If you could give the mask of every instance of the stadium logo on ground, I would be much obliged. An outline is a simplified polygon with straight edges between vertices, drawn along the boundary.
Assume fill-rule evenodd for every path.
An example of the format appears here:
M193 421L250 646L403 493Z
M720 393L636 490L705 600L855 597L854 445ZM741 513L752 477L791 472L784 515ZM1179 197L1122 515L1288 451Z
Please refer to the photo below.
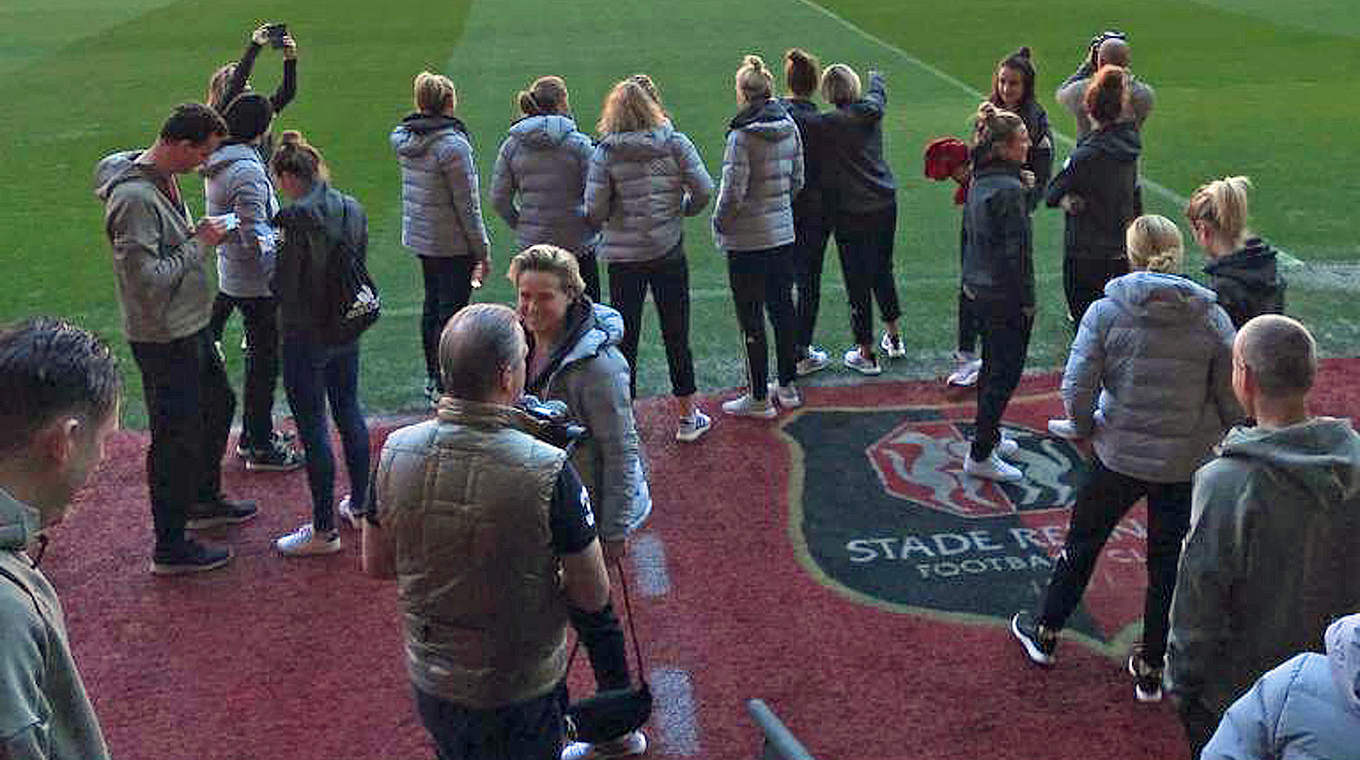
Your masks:
M1083 458L1071 443L1036 432L1053 408L1051 397L1014 399L1006 416L1029 424L1006 425L1005 432L1020 448L1010 459L1027 474L1023 482L999 484L966 476L961 469L973 432L970 408L951 406L898 409L807 409L782 426L793 447L790 515L801 561L821 582L861 602L901 612L972 620L1005 621L1016 609L1034 606L1065 538L1070 509L1083 469ZM1132 635L1131 626L1140 616L1145 526L1140 508L1116 528L1084 603L1068 628L1100 648Z

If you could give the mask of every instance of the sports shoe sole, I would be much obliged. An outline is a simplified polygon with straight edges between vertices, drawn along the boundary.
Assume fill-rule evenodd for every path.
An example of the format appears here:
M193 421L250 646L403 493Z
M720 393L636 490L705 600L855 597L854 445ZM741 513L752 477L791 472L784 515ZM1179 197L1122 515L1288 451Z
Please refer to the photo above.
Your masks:
M800 360L796 367L796 375L800 377L804 377L826 369L830 365L829 361L814 364L806 365Z
M1013 635L1022 645L1029 659L1036 664L1045 667L1051 667L1055 661L1054 656L1044 652L1025 634L1020 629L1018 623L1019 613L1011 619L1010 628Z
M298 459L287 463L280 463L260 462L247 458L245 464L245 470L252 472L290 472L301 468L305 466L305 459L299 457Z
M303 550L286 550L279 548L276 543L275 549L283 556L290 558L301 558L315 556L324 556L341 552L344 546L338 541L332 544L328 543L319 548L314 548Z
M233 525L245 523L258 516L258 509L248 514L239 516L229 515L222 515L187 519L184 527L188 530L204 530L227 525Z
M174 576L207 572L222 568L231 562L233 555L229 553L225 558L211 563L197 564L162 563L153 560L151 567L151 573L160 576Z
M701 428L697 428L690 431L685 431L677 430L674 438L678 441L687 443L696 441L709 431L714 424L710 421L709 423Z
M866 366L843 363L845 367L867 376L877 376L882 374L882 369L881 364L877 364L870 366Z

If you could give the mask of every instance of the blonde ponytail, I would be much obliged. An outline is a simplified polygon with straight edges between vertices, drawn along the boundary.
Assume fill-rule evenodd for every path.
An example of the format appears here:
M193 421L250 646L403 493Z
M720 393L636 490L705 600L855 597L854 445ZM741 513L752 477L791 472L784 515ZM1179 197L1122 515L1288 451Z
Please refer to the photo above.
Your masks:
M1126 245L1130 262L1134 269L1167 274L1180 274L1182 270L1184 246L1180 231L1173 221L1159 215L1144 215L1132 221L1126 231Z
M774 86L773 75L758 55L746 55L741 65L737 70L734 79L737 96L742 103L752 103L768 99L773 96Z
M1201 186L1194 192L1186 209L1187 219L1210 224L1221 238L1232 243L1234 248L1240 247L1248 236L1247 223L1249 215L1248 191L1253 185L1248 177L1238 175L1215 180Z

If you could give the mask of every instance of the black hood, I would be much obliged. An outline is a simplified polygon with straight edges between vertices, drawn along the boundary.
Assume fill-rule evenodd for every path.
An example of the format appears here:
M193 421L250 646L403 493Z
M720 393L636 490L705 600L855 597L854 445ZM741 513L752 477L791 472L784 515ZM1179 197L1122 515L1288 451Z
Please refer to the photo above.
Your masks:
M1086 151L1102 153L1121 161L1135 161L1141 153L1141 138L1135 122L1121 122L1090 133L1078 142L1077 151Z
M735 130L742 129L752 124L764 122L774 122L788 118L788 112L782 103L773 99L768 99L763 102L752 104L741 110L731 121L729 125L730 129Z
M452 127L467 137L469 133L463 122L457 118L441 115L431 115L420 113L412 113L402 119L401 125L413 133L421 135L444 130Z
M1212 276L1229 278L1237 281L1251 290L1267 290L1277 287L1279 279L1277 268L1277 252L1267 243L1259 237L1252 237L1247 240L1244 247L1228 255L1209 262L1204 266L1203 271Z
M811 115L818 113L818 107L814 102L800 98L786 97L779 101L791 116L796 114L800 116Z

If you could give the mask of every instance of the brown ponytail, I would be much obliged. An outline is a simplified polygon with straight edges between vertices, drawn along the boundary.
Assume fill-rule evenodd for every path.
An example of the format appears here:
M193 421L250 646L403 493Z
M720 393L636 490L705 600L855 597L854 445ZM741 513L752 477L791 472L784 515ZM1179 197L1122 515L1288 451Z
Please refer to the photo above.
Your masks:
M1128 99L1126 70L1117 66L1107 65L1101 68L1092 79L1084 94L1084 107L1091 118L1103 125L1110 125L1118 121L1123 113L1125 105Z
M817 88L820 78L820 64L817 58L799 48L792 48L785 53L785 65L784 70L787 86L790 93L800 98L810 98Z
M1024 121L1014 113L1000 108L989 101L983 101L979 106L975 116L973 150L975 158L983 162L993 159L999 147L1012 139L1015 133L1024 128Z
M317 180L329 181L329 171L319 150L307 142L301 133L295 130L289 130L282 133L278 147L274 152L270 162L271 169L275 175L290 174L309 184L314 184Z
M561 114L568 112L568 94L564 79L558 76L550 75L535 80L529 89L520 91L516 99L520 112L526 116Z

